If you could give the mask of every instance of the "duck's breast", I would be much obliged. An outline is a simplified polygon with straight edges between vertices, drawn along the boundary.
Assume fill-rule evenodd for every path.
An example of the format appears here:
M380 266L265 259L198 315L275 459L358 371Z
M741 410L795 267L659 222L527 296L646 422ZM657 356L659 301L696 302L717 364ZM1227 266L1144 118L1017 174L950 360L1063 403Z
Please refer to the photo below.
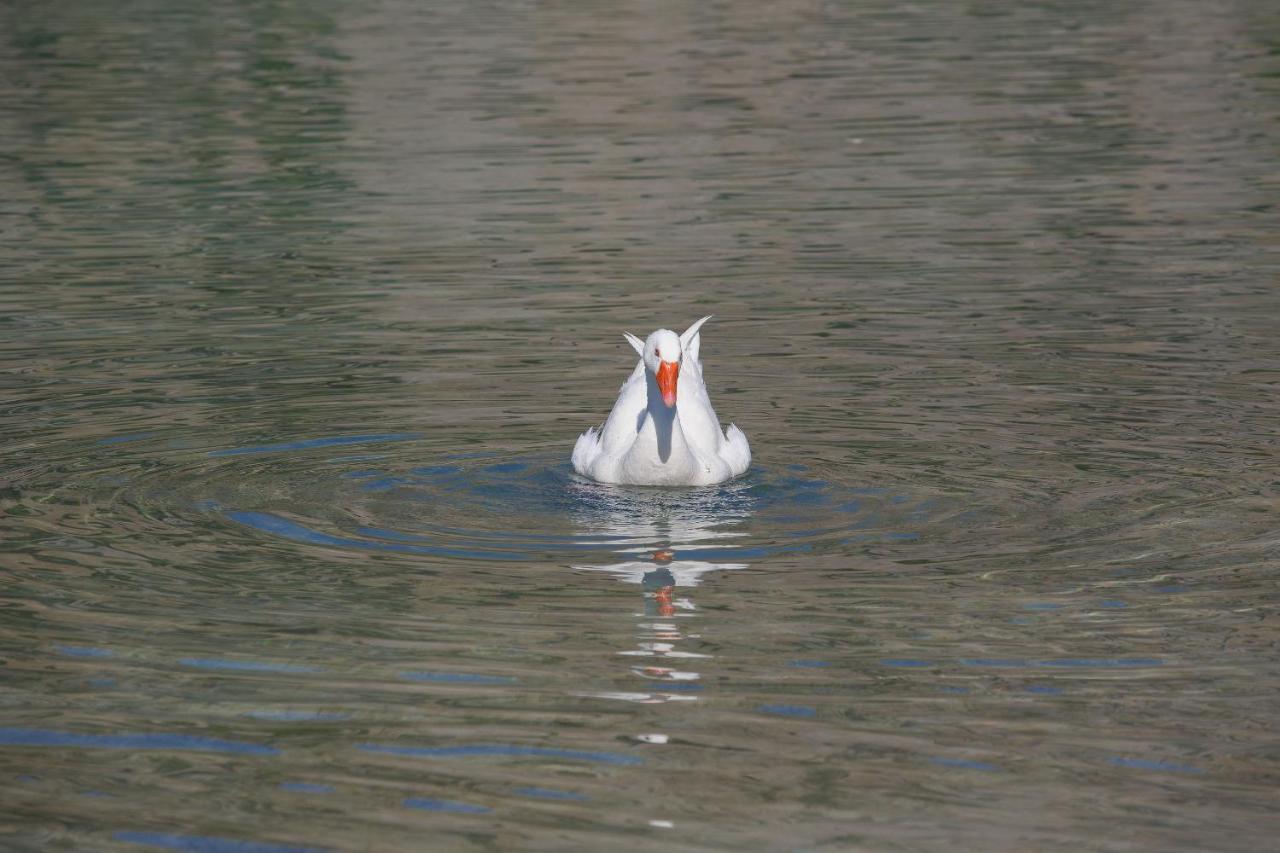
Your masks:
M646 409L642 416L635 439L623 461L623 471L627 482L656 485L689 483L698 470L697 461L674 413L660 412L656 415Z

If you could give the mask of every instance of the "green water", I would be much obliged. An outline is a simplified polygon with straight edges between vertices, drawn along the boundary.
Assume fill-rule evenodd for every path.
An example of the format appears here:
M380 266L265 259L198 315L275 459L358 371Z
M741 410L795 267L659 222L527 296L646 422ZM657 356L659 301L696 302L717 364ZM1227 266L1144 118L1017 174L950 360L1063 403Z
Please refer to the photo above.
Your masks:
M242 2L10 3L0 10L0 837L4 849L367 850L1261 850L1276 838L1280 405L1280 123L1280 17L1268 2L621 4ZM567 462L576 435L603 419L635 358L621 333L683 327L710 312L701 351L716 411L747 431L756 460L746 478L708 490L609 489L577 480Z

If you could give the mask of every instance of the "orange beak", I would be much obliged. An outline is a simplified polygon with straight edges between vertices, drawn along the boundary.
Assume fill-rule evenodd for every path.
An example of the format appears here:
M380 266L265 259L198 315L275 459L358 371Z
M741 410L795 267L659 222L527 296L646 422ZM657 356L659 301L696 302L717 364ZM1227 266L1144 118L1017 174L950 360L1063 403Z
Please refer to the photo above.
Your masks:
M662 395L663 401L668 408L674 407L676 403L676 395L679 367L678 362L668 362L662 361L657 372L657 384Z

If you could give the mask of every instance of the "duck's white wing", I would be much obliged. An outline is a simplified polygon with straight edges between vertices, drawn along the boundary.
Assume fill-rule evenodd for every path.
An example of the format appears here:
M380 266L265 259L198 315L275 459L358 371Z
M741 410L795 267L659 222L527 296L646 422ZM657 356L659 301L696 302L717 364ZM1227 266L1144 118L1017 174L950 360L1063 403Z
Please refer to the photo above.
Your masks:
M606 454L622 456L635 441L641 418L647 410L647 394L644 361L638 361L637 365L622 386L613 408L601 430L602 448Z
M701 371L700 350L700 329L704 323L711 319L713 315L706 315L694 323L680 335L681 346L685 361L695 363Z
M639 419L645 413L647 401L643 362L641 360L622 386L613 408L602 427L589 429L578 438L573 451L572 462L576 471L585 476L598 478L597 464L621 459L630 448L638 433Z
M709 399L699 362L689 359L686 351L686 360L682 365L678 383L678 415L684 437L700 455L717 456L724 440L716 414Z
M710 402L703 377L700 356L700 327L711 318L709 314L695 322L680 336L682 355L681 373L679 379L679 418L686 439L701 453L716 453L723 439L719 429L718 419Z
M719 421L710 401L703 376L700 358L700 327L710 317L703 317L681 336L684 358L679 383L680 404L679 417L686 438L701 455L717 456L728 465L733 477L747 471L751 458L749 444L744 433L732 423L725 432L721 432Z

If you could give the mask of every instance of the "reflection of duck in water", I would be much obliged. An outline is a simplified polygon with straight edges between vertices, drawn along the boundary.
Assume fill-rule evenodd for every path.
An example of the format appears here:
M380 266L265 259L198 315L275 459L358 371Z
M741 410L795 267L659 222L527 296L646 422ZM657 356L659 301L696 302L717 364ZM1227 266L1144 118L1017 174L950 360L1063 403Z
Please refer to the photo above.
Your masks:
M644 598L643 621L638 623L641 640L637 648L616 652L622 656L664 659L659 662L632 665L631 674L654 684L651 692L629 691L609 691L578 694L599 698L651 704L679 701L697 701L696 691L701 690L700 673L676 668L676 660L707 659L712 656L676 648L678 643L687 639L700 639L700 635L683 633L677 620L695 616L696 607L689 599L676 596L677 576L672 570L674 552L664 548L654 552L649 560L627 562L622 573L624 581L641 584ZM579 567L581 568L609 570L614 567Z
M606 565L574 565L573 569L613 574L621 582L641 584L646 592L669 597L671 588L697 586L707 572L748 568L748 563L717 563L694 560L675 560L675 553L668 549L660 549L654 553L650 559L634 559Z
M646 573L640 580L646 595L646 615L671 616L675 614L674 591L676 581L674 576L665 564L674 559L674 553L669 550L660 550L653 553L653 559L660 567ZM651 601L656 608L656 613L650 614ZM689 601L689 610L693 604Z
M579 522L596 534L605 533L620 546L618 553L625 559L607 564L573 565L576 570L609 573L622 582L641 584L647 593L670 597L663 589L697 586L707 572L747 568L745 563L679 558L680 551L700 551L703 557L717 545L745 535L737 526L751 515L753 502L745 485L741 481L715 490L685 490L672 492L579 485L584 511Z
M750 516L753 503L747 485L740 482L714 490L660 491L581 486L581 523L597 535L605 533L620 547L620 561L606 564L572 566L576 570L609 574L625 583L639 584L643 595L643 613L638 613L640 637L637 647L620 651L616 654L646 659L630 667L631 675L650 683L649 692L631 691L592 692L578 695L645 703L697 700L700 673L677 668L691 660L711 658L709 654L688 650L688 641L700 641L700 635L684 633L685 620L699 616L692 600L678 594L677 587L696 587L708 572L747 568L745 563L715 562L705 559L716 545L743 534L732 528ZM681 549L698 552L703 559L679 559Z

